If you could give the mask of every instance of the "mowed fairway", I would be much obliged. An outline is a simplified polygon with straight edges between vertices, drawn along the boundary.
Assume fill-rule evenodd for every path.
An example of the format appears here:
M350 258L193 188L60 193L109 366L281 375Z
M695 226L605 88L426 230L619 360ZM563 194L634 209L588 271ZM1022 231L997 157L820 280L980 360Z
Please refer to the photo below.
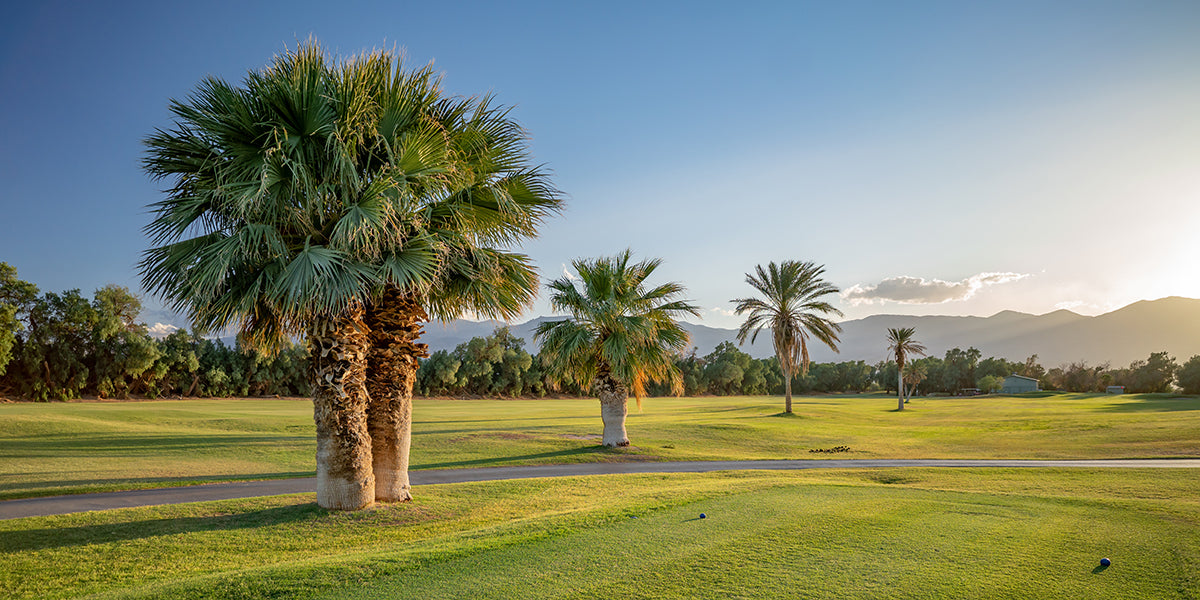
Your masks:
M663 598L1196 598L1200 585L1200 469L899 469L596 476L419 486L414 502L351 513L329 513L304 494L0 520L0 597L9 598ZM761 458L1093 458L1194 457L1200 454L1200 399L1193 397L1046 395L916 400L901 414L882 396L837 396L797 399L795 416L780 416L779 398L651 399L628 419L633 448L606 451L595 446L600 426L595 400L418 400L414 454L417 469L601 461ZM6 497L311 474L315 443L307 400L239 400L0 405L0 475ZM814 454L809 449L850 446L848 453Z
M8 598L576 598L1191 598L1200 593L1200 479L1194 470L976 469L894 469L890 470L628 475L493 482L420 487L414 502L351 513L330 513L315 506L312 494L143 508L0 521L0 596ZM1098 567L1101 556L1114 560L1108 569Z
M600 424L598 403L593 399L499 400L417 399L413 447L413 469L611 461L819 458L1136 458L1200 456L1200 399L1195 396L1040 394L1035 396L915 399L904 412L894 412L894 399L880 395L796 398L794 416L781 416L781 398L648 398L641 413L632 408L627 425L633 447L611 451L597 447ZM315 444L310 402L305 399L222 399L109 403L24 403L0 405L0 499L79 492L156 487L203 482L313 475ZM851 451L832 455L809 452L846 445Z

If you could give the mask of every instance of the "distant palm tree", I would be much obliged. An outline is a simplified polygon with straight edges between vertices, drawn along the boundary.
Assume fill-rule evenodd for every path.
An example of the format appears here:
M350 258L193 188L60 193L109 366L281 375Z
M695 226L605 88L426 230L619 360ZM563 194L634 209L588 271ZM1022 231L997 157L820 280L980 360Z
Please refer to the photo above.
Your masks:
M918 385L926 379L928 373L927 368L923 363L915 361L906 365L903 375L903 380L906 385L906 395L905 404L911 399L913 393Z
M744 344L748 335L752 344L762 328L767 327L772 331L774 348L784 375L785 387L785 413L792 413L792 377L798 365L802 377L807 373L809 362L807 338L811 336L824 343L836 352L841 326L821 315L830 314L840 316L844 313L820 298L839 292L836 287L820 278L825 268L810 262L785 261L779 265L771 261L765 269L757 264L755 274L746 274L746 282L760 292L764 298L751 298L735 299L737 314L750 313L740 328L737 337L739 344Z
M611 447L629 445L625 427L628 394L632 392L639 402L645 394L645 385L651 380L670 384L675 395L683 392L682 376L672 359L687 347L689 336L673 318L687 314L699 316L697 307L678 297L684 293L684 286L673 282L647 288L645 282L662 263L658 258L632 263L631 252L627 250L618 255L591 260L575 260L573 265L579 276L577 282L568 276L550 282L552 309L570 314L568 319L541 323L534 334L541 342L541 353L549 374L557 380L572 379L586 389L595 389L600 403L604 428L602 444Z
M898 369L898 410L903 410L905 402L904 383L904 374L906 361L909 354L918 354L925 357L926 347L914 340L915 328L889 328L887 339L889 343L888 350L894 355Z

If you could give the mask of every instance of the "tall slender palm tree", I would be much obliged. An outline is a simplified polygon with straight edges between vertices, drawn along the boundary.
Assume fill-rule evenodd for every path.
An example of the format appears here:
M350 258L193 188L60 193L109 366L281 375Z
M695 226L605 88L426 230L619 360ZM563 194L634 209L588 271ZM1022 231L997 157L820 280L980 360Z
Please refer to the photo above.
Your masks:
M626 250L617 256L588 260L574 260L573 265L579 276L577 282L566 276L550 282L552 309L571 314L567 319L541 323L535 332L549 373L557 379L571 378L585 389L595 389L600 403L604 428L602 444L610 447L627 446L629 442L625 427L628 394L632 392L640 404L648 381L668 382L676 395L683 391L682 376L673 361L674 356L685 349L689 341L688 333L673 319L686 314L699 315L697 307L684 300L676 299L684 293L682 284L671 282L648 288L645 282L662 263L658 258L632 262L631 252Z
M823 316L828 314L840 316L844 314L822 298L838 292L838 288L823 280L824 267L810 262L785 261L778 265L772 261L766 266L756 265L755 274L746 274L746 282L762 294L762 298L745 298L733 300L738 315L749 313L737 334L738 343L743 345L749 335L752 344L763 327L768 327L772 331L774 348L784 376L785 386L785 413L792 413L792 378L798 366L802 377L806 374L810 363L807 340L811 336L837 352L838 335L841 331L840 325Z
M905 399L904 386L905 367L908 355L913 354L925 355L926 347L915 340L915 328L889 328L887 338L889 344L888 349L894 356L898 367L898 410L904 410Z
M405 296L436 297L435 308L469 306L514 287L536 290L536 279L527 258L488 246L498 238L495 213L514 213L523 231L533 231L542 213L513 211L514 202L503 198L456 200L474 177L468 151L488 145L484 135L470 124L479 115L497 115L483 100L443 98L431 69L405 70L394 53L375 52L336 63L311 41L247 76L241 88L210 77L185 102L174 101L175 127L148 136L145 168L154 178L173 182L147 230L156 246L145 253L141 266L145 286L191 317L197 329L213 331L235 326L247 344L269 348L294 335L307 335L312 355L313 398L318 440L318 502L326 508L353 509L370 504L376 498L371 436L368 424L371 332L367 321L380 319L376 307L392 303L423 318L422 307L403 302ZM496 300L502 308L529 301L532 291ZM414 343L388 348L401 357L424 351ZM537 169L523 170L527 177L545 186ZM547 211L558 208L554 194Z

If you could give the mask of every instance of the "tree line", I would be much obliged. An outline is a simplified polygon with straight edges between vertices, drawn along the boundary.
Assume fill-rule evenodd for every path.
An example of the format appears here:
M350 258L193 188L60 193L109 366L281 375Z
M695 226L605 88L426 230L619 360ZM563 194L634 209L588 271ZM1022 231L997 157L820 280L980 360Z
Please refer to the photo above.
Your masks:
M1075 392L1103 392L1108 385L1122 385L1131 393L1166 392L1176 383L1185 393L1200 394L1200 355L1179 366L1166 352L1155 353L1124 368L1092 367L1080 362L1047 369L1038 362L1037 354L1019 362L996 357L983 358L980 349L951 348L941 357L925 357L912 361L913 369L923 373L916 390L918 394L956 394L965 389L977 389L984 393L999 392L1006 377L1015 374L1037 379L1042 389ZM554 384L546 373L543 356L526 351L523 340L503 326L487 337L475 337L450 351L440 350L421 362L413 394L424 396L483 396L540 397L550 394L582 396L588 393L570 379ZM703 356L694 348L673 360L683 377L684 396L783 395L785 379L777 357L755 359L728 340ZM811 363L806 374L794 374L791 388L800 393L861 393L875 391L897 392L897 364L893 361L866 362L858 361ZM648 395L663 396L671 394L668 384L651 382L647 387Z
M0 395L14 395L34 400L68 400L90 395L102 398L181 396L223 397L228 396L299 395L309 394L307 349L287 342L274 354L227 346L218 339L207 339L180 329L161 339L154 339L140 320L141 301L126 288L111 284L95 291L90 301L77 290L40 294L36 286L18 279L15 268L0 262Z
M77 290L39 294L35 285L17 279L15 268L0 262L0 393L36 400L68 400L90 395L105 398L184 396L213 397L278 395L308 396L309 354L303 345L288 343L278 353L270 354L201 337L182 329L156 340L139 320L142 302L124 287L109 285L96 291L90 301ZM921 372L917 394L953 394L970 387L986 393L999 391L1006 376L1016 374L1038 379L1042 389L1076 392L1101 392L1111 385L1125 386L1127 392L1166 392L1176 385L1186 393L1200 394L1200 355L1180 365L1167 352L1157 352L1124 368L1075 362L1046 370L1034 355L1021 362L987 356L974 348L949 350L941 357L915 358L905 369ZM413 393L420 396L538 397L549 395L585 396L590 392L570 378L554 382L544 367L546 357L526 350L524 341L502 326L488 336L474 338L450 350L438 350L420 362ZM785 379L777 357L755 359L731 342L724 342L703 356L694 348L672 360L682 375L683 393L689 396L783 395ZM800 393L895 392L899 381L895 361L856 361L811 363L806 374L795 373L791 388ZM656 396L671 394L666 384L649 382L646 393Z

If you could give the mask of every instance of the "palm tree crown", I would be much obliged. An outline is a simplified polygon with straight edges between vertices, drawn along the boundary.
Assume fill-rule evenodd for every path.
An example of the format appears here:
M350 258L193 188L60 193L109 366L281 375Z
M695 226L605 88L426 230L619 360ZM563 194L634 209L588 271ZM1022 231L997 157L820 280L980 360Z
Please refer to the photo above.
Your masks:
M140 265L146 287L192 318L197 329L212 331L236 324L249 341L265 346L303 330L308 322L341 312L393 285L429 298L435 316L456 316L468 308L493 316L512 316L536 295L536 275L526 256L502 248L535 232L537 225L562 204L540 168L528 165L523 133L503 109L492 108L489 99L444 98L431 68L404 70L395 54L380 51L334 63L316 43L307 43L246 77L242 88L209 77L186 102L172 102L176 127L149 135L144 168L157 180L174 180L166 198L152 206L155 217L146 229L156 246L146 252Z
M749 298L735 299L737 314L749 314L737 333L738 344L744 344L747 338L753 343L764 326L772 331L774 348L785 377L786 412L791 412L791 379L798 365L802 376L808 372L809 357L807 340L810 336L824 343L836 352L841 326L822 315L840 315L844 314L822 298L838 292L838 288L823 280L824 267L810 262L785 261L780 264L771 261L767 266L757 265L755 273L746 275L746 282L762 294L762 298Z
M674 319L685 314L699 315L697 307L684 300L675 299L685 291L681 284L670 282L648 289L645 282L662 263L658 258L632 262L631 252L627 250L615 256L591 260L577 260L572 263L579 276L577 281L564 277L550 282L552 309L572 315L568 319L544 322L538 326L535 336L539 341L550 373L558 378L569 377L588 390L596 379L611 380L627 387L639 399L645 395L645 384L651 380L670 383L675 394L682 392L682 378L672 359L687 347L689 336Z
M915 340L915 328L889 328L887 338L889 344L888 349L894 356L900 370L902 371L907 363L907 359L908 355L915 354L925 356L926 347Z

